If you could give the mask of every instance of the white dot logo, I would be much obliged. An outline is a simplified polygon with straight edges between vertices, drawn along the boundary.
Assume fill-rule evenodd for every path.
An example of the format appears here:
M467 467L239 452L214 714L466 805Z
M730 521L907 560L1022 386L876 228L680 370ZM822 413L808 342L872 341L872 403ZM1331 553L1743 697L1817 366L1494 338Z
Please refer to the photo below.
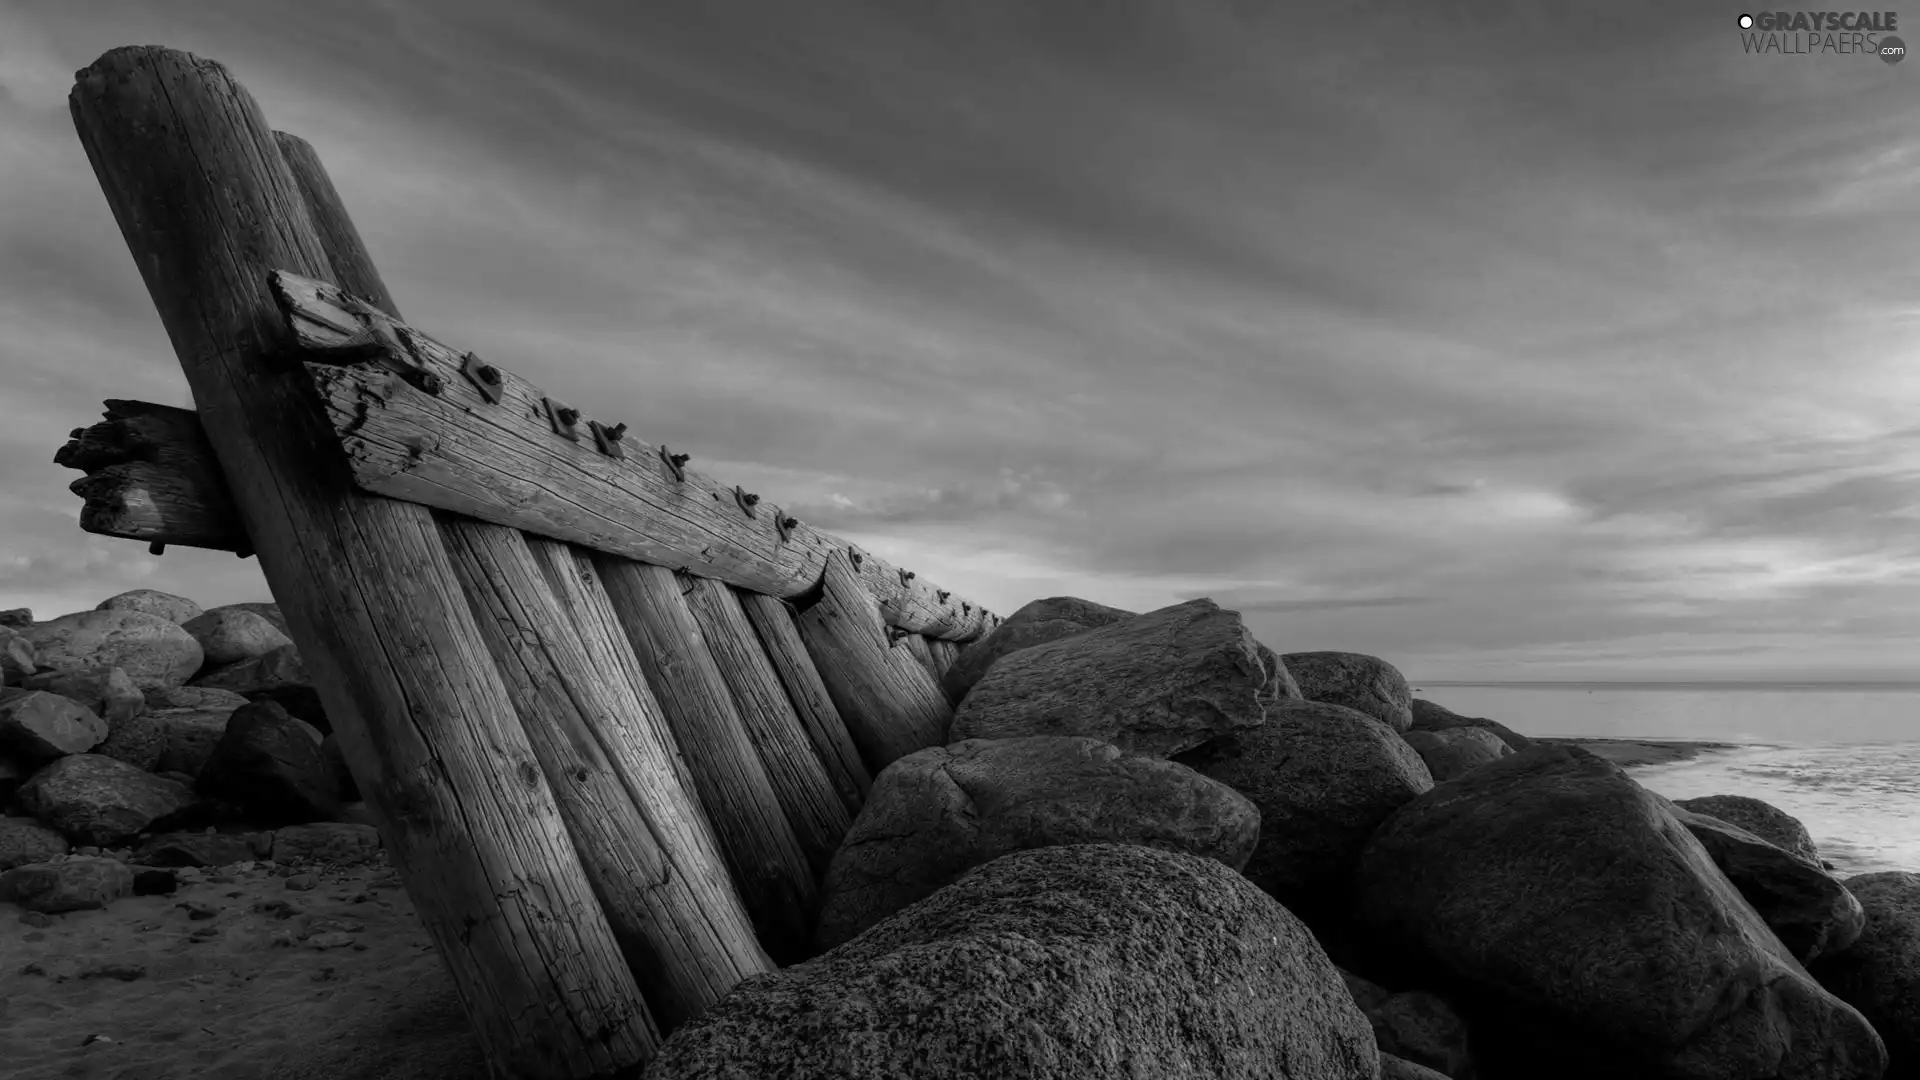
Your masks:
M1743 14L1738 17L1738 24L1741 29L1751 29L1755 21L1753 16L1749 14Z

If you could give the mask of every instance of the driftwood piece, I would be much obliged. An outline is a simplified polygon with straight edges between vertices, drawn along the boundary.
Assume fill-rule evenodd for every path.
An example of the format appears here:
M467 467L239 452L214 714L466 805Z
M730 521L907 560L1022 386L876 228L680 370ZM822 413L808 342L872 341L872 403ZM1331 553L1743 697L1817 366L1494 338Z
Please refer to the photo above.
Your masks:
M358 485L366 490L577 544L605 554L682 569L757 592L786 598L808 592L817 581L827 553L847 545L747 493L665 459L666 449L641 443L609 419L599 429L620 428L619 457L605 451L590 419L512 373L455 350L396 320L382 320L368 333L363 311L331 285L290 273L275 275L275 288L289 325L312 360L308 365ZM895 626L956 640L971 640L986 629L988 612L861 551L859 578Z
M817 911L818 883L721 672L683 592L691 583L667 568L597 555L594 566L667 719L726 862L764 949L783 966L808 958L811 922Z
M738 589L734 590L807 735L850 815L859 814L872 781L853 741L795 626L793 611L786 601Z
M75 432L56 454L53 462L88 474L70 484L68 489L85 500L79 517L82 530L115 537L252 554L252 549L197 414L193 410L137 401L110 399L105 402L105 420Z
M871 599L858 585L846 557L836 552L828 559L819 598L801 612L795 621L811 658L870 773L876 775L896 758L929 746L944 745L953 710L924 665L907 650L892 648L888 631Z
M338 464L315 454L335 437L312 407L311 385L289 351L295 346L267 285L274 267L321 276L331 271L296 184L254 100L220 66L175 50L143 47L114 49L78 74L70 101L75 127L181 364L242 521L408 890L496 1071L540 1080L611 1075L645 1060L651 1045L637 988L597 902L500 674L493 664L426 508L365 495Z
M710 579L691 578L686 598L701 634L708 645L802 849L817 881L822 877L852 822L734 591L727 585Z
M956 643L937 638L924 638L932 655L936 672L936 681L940 680L956 660L961 647Z

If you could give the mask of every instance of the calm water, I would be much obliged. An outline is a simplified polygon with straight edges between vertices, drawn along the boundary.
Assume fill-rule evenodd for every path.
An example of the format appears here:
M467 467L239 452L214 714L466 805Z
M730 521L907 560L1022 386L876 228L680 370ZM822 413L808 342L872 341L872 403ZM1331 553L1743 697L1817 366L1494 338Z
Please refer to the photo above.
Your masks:
M1741 794L1760 798L1801 819L1826 857L1844 874L1884 870L1920 871L1920 684L1729 685L1725 684L1498 684L1456 685L1420 683L1416 695L1466 715L1489 717L1529 735L1704 740L1742 744L1739 749L1705 754L1688 762L1632 769L1637 779L1654 791L1675 799L1712 794Z

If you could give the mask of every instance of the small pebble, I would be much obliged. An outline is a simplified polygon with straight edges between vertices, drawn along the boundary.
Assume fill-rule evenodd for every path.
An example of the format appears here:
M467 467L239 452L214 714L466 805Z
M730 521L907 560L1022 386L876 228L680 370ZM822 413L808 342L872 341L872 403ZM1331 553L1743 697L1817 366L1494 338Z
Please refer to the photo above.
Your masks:
M189 940L195 942L203 942L218 936L221 932L220 928L210 926L198 928L190 933Z
M298 891L307 891L316 888L318 884L318 879L316 875L309 873L303 873L286 878L286 888Z
M215 918L219 912L218 908L200 901L183 901L175 906L186 910L190 919L195 920L205 920Z

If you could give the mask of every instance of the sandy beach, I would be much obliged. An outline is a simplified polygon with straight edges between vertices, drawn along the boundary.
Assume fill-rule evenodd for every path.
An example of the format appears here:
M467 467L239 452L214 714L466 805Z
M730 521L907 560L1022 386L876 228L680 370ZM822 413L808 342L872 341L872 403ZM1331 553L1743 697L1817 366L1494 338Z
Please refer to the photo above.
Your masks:
M1610 738L1533 737L1533 741L1581 747L1623 767L1668 764L1692 759L1704 753L1740 749L1738 744L1720 742Z
M23 918L19 908L5 904L0 944L0 1059L15 1080L484 1080L487 1073L447 976L394 873L386 866L288 871L267 862L200 871L186 870L176 894L122 897L105 909Z

